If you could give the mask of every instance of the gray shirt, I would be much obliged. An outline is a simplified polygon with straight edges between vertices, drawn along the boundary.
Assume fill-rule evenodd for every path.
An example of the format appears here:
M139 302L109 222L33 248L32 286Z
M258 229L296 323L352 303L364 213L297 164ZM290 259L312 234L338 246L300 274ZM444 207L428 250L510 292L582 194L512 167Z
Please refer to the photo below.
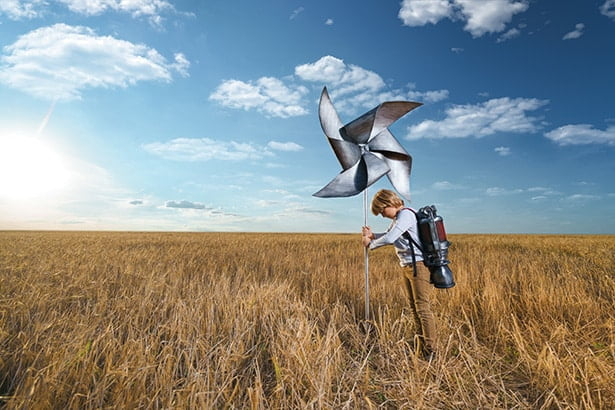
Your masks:
M417 262L423 260L422 252L406 238L402 235L406 232L409 232L412 238L416 243L420 243L418 235L417 220L413 211L407 208L402 208L398 213L385 233L374 234L375 239L370 242L369 249L375 249L382 246L389 245L394 245L396 253L399 258L401 266L412 266L412 248L414 248L415 258Z

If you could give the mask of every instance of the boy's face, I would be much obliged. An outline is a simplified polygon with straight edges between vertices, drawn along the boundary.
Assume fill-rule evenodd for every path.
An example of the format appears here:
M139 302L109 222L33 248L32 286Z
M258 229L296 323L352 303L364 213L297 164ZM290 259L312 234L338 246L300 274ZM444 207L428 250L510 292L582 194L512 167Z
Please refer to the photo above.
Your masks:
M388 206L381 211L380 215L385 218L392 219L394 219L400 209L397 207Z

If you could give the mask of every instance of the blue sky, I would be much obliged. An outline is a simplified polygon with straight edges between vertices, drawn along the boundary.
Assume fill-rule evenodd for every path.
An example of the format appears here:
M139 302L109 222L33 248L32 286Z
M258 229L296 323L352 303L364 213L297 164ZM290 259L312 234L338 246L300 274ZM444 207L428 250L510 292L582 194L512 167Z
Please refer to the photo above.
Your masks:
M332 1L274 0L270 1L78 0L0 0L0 229L359 232L363 221L363 196L324 199L311 196L342 170L317 120L318 97L325 85L344 124L384 101L406 100L424 103L389 127L414 160L411 178L412 206L437 205L450 233L615 233L615 0L581 1L478 0ZM369 223L377 230L387 226L386 220L370 215ZM390 184L385 177L368 190L369 195Z

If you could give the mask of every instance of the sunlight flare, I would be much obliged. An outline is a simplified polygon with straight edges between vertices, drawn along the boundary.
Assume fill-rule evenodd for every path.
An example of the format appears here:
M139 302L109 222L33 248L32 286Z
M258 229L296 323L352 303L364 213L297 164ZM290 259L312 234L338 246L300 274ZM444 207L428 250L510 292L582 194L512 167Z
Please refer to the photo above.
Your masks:
M49 145L40 139L21 136L0 136L0 197L11 199L24 199L42 196L60 190L67 185L69 178L69 173L63 162L62 157Z

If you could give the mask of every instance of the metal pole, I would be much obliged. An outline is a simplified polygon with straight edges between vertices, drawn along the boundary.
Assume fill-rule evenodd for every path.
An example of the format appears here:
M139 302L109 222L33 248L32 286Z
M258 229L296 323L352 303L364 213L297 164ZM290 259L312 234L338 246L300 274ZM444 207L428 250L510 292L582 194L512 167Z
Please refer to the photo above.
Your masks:
M367 247L364 247L365 271L365 320L368 321L370 316L369 307L369 258L368 253L369 251ZM367 209L368 199L367 188L364 191L364 225L362 226L367 226Z

